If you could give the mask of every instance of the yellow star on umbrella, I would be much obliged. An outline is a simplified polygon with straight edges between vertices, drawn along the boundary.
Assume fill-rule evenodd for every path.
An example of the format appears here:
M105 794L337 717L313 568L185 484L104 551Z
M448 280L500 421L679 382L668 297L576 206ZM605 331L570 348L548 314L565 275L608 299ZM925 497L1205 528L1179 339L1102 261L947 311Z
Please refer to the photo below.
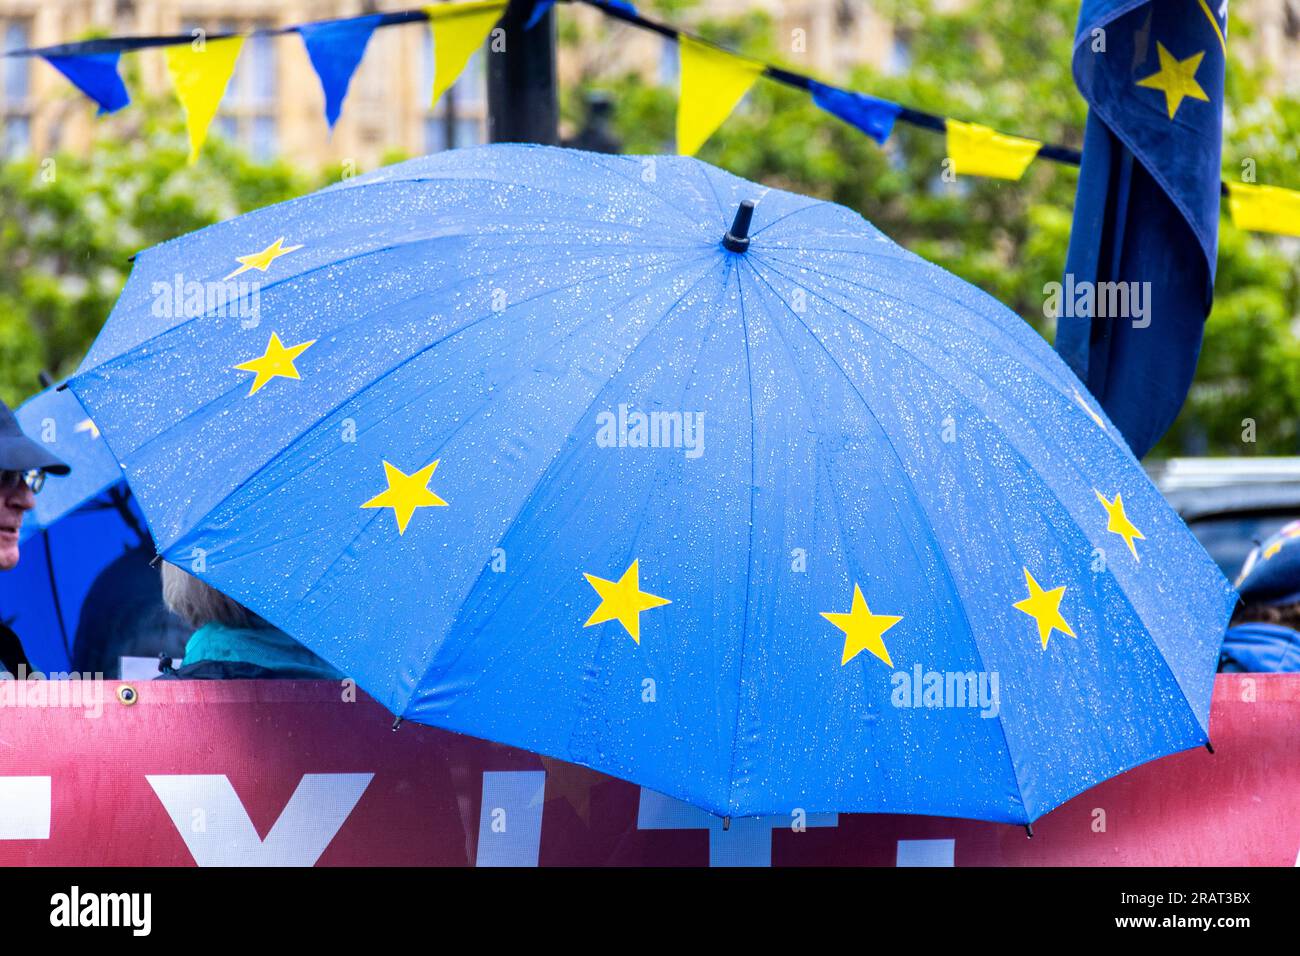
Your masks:
M284 377L296 380L301 378L293 361L317 340L311 340L289 347L285 347L276 333L272 332L266 350L262 356L234 366L236 370L256 372L248 396L252 396L275 377Z
M601 602L583 626L588 627L611 620L617 619L638 645L640 638L639 615L645 610L669 604L670 600L639 590L639 558L628 567L617 583L584 572L585 577L601 598Z
M845 638L841 664L845 665L865 649L869 652L892 668L892 661L883 640L883 634L902 620L901 616L874 614L870 611L859 586L855 583L850 613L820 612L822 616L844 632Z
M1094 492L1108 514L1108 519L1107 531L1120 535L1125 541L1135 560L1140 560L1134 543L1134 539L1144 540L1144 535L1130 520L1125 511L1121 494L1117 492L1113 501L1108 501L1102 493L1094 488Z
M1209 98L1196 80L1195 75L1205 54L1203 50L1183 60L1179 60L1157 41L1157 52L1161 69L1156 73L1137 81L1137 85L1162 91L1165 95L1169 119L1173 119L1183 99L1188 98L1209 102Z
M302 248L301 244L283 248L284 237L282 236L264 249L258 252L242 256L237 256L236 260L241 264L238 268L227 275L222 281L227 281L251 269L256 269L264 273L277 258Z
M1043 590L1027 568L1023 568L1029 591L1029 597L1014 604L1015 608L1035 619L1043 649L1047 648L1052 630L1059 630L1068 636L1076 636L1060 612L1060 604L1066 588L1062 586L1049 590Z
M361 505L362 508L380 508L389 507L393 509L400 536L404 533L416 509L421 507L447 506L447 502L428 489L427 485L438 465L439 459L408 476L385 459L383 463L388 488Z

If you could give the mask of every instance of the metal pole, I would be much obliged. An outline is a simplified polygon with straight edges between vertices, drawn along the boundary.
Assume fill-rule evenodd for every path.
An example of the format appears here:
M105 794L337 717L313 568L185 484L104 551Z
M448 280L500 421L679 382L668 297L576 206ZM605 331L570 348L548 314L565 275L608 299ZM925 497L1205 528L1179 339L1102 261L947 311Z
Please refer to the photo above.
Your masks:
M444 92L441 103L443 110L443 116L444 148L450 149L460 145L457 140L457 120L456 87L454 84Z
M554 9L548 11L530 31L523 28L533 8L532 0L511 0L499 24L504 30L504 49L500 48L497 37L489 37L487 79L489 112L488 137L491 142L529 142L555 145L558 141L558 111Z

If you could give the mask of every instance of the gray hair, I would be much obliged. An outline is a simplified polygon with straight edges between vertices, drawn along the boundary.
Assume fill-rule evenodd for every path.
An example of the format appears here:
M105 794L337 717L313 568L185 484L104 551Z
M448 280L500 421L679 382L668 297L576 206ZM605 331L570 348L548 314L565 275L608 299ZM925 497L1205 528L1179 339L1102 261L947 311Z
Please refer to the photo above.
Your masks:
M163 600L166 606L189 626L196 629L214 622L234 628L246 628L264 623L260 617L242 605L172 564L164 561L161 565L162 589Z

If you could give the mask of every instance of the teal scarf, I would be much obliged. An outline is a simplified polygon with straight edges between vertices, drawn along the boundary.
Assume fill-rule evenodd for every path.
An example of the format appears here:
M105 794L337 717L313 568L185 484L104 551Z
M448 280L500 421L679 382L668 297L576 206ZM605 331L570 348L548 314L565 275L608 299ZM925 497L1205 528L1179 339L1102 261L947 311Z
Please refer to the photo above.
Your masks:
M342 679L343 675L322 659L279 629L269 626L234 628L213 621L201 627L188 639L182 666L186 666L202 661L226 661L247 663L280 673L286 678L334 680Z

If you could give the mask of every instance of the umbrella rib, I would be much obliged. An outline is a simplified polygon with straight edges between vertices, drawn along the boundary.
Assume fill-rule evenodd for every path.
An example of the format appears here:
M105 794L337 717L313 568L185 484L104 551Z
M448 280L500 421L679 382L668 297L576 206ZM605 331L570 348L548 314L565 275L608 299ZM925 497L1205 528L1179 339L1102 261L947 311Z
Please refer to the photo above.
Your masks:
M746 562L746 585L740 644L737 666L738 682L735 716L733 724L730 761L727 780L728 790L726 806L729 812L735 812L734 798L736 765L742 710L744 705L745 665L752 583L754 540L754 497L756 460L752 362L749 333L739 267L732 268L737 255L729 255L727 264L729 276L734 273L737 283L737 301L745 343L746 373L750 412L750 472L748 538L748 548Z
M941 546L930 515L916 492L904 463L888 433L851 377L818 336L784 300L751 263L750 267L759 280L765 284L776 298L804 329L812 341L816 343L839 372L876 426L893 456L902 474L907 480L904 484L917 506L917 511L930 537L935 552L954 593L958 598L957 604L981 669L987 671L978 642L956 579ZM1028 817L1029 811L1024 799L1023 787L1003 721L999 714L997 721L1004 740L1008 762L1016 788L1019 804Z
M800 394L804 399L807 407L812 408L811 394L807 384L807 380L799 366L786 334L778 323L772 323L790 361L790 366L798 382ZM835 516L837 537L846 554L850 553L843 532L843 517L838 498L832 494L831 503ZM829 467L821 455L817 455L818 466L826 477L828 484L834 492L835 485ZM915 557L920 564L921 557L910 537L906 539ZM774 288L769 283L765 283L778 301L784 302ZM818 424L810 414L807 418L811 426ZM895 514L899 514L898 507L893 505Z
M699 369L700 362L705 350L711 341L720 323L715 320L707 322L708 334L704 335L689 374L684 379L684 383L676 407L684 407L686 394L695 380ZM640 540L640 530L643 525L644 517L654 496L654 489L651 488L641 505L640 513L636 524L637 534L630 552L623 555L626 562L638 552L636 542ZM667 321L676 308L691 290L688 290L661 319L659 325ZM601 645L598 639L593 646L593 652L588 670L593 670L596 662L596 653ZM673 716L680 718L680 712L675 700L669 700ZM687 799L687 795L679 792L673 792L666 795ZM647 664L652 677L658 677L648 659ZM577 733L577 724L570 735L570 746ZM706 276L701 276L693 288L698 287ZM607 391L609 386L613 381L612 377L602 391Z
M836 536L844 552L847 556L851 552L844 535L844 521L839 499L835 492L837 484L833 481L830 468L820 453L817 457L817 464L824 476L831 491L830 500L832 510L834 514ZM773 323L773 327L776 331L790 359L790 366L798 380L800 393L808 407L812 407L806 378L800 369L784 332L777 323ZM910 535L906 540L919 565L922 559ZM865 674L867 667L866 661L860 661L860 670ZM1008 753L1008 760L1010 764L1009 743L1004 731L1004 741L1007 745ZM956 596L955 581L953 585L954 596ZM982 656L979 665L984 668ZM894 507L895 514L899 513L896 505ZM1012 765L1013 778L1016 770ZM815 424L810 415L809 422ZM970 625L967 619L968 630Z
M773 227L796 215L811 209L817 209L830 206L835 208L835 204L822 200L815 200L786 213L771 222L764 224L760 229L750 232L750 240L755 239Z
M900 297L873 286L844 277L832 276L820 269L781 257L770 256L763 250L762 259L769 261L806 269L828 280L842 281L851 286L906 305L914 304ZM1003 355L1029 369L1041 380L1045 382L1055 391L1059 391L1058 384L1047 369L1031 355L1034 361L1027 361L1018 354L1018 343L1011 339L1012 349L998 349ZM930 294L970 315L979 322L989 324L999 332L999 337L1005 340L1010 337L986 315L978 311L967 303L936 290ZM904 257L887 257L861 250L838 250L864 256L876 258L893 258L897 261L913 261L920 265L931 265L924 260L911 255ZM949 320L948 325L964 329L974 335L978 334L975 330ZM790 277L774 267L773 271L785 278ZM769 247L793 251L791 247ZM836 252L836 250L799 250ZM1033 336L1041 341L1041 337L1035 332Z
M123 364L124 360L133 356L148 345L155 343L160 339L201 320L215 317L205 310L202 314L187 317L184 321L171 326L91 366L78 369L73 379L94 370ZM306 269L301 272L279 278L259 287L259 296L268 290L338 265L401 248L420 240L410 240L390 243L378 248L360 252Z
M703 230L708 227L696 219L692 219L685 211L675 204L669 201L667 197L663 196L648 188L643 180L634 179L614 170L612 165L600 164L625 181L637 187L640 191L649 195L662 205L672 210L684 222L688 223L692 226ZM718 202L720 214L726 215ZM583 154L584 158L592 154ZM717 202L716 191L715 193L715 202ZM650 157L654 160L658 157Z
M576 420L582 420L608 390L610 386L638 351L689 294L701 285L710 270L706 268L697 280L657 319L624 358L617 369L597 392ZM514 516L499 537L499 541L504 542L512 532L536 496L547 476L551 474L566 449L561 444L524 497ZM436 651L432 649L421 671L421 679L415 682L417 687L433 665ZM485 566L464 593L466 597L473 592L488 571ZM461 652L448 663L448 667L454 666L467 648L462 648ZM455 629L460 620L459 612L448 629L448 633ZM505 592L507 596L519 585L519 581L514 581ZM409 707L413 694L408 696L403 706L402 715Z
M714 199L717 210L724 223L727 221L728 211L724 205L706 169L701 165L696 165L693 168L700 176L708 187L710 192Z
M506 314L489 311L434 341L423 346L372 378L365 386L349 394L343 401L335 403L325 414L315 419L316 423L328 418L391 374L402 368L422 355L477 325L492 318ZM204 513L205 518L220 509L238 492L259 475L277 458L288 451L310 434L314 426L308 426L271 457L254 470ZM575 282L556 287L522 300L520 304L534 301L563 291L593 278L585 276ZM185 541L185 535L181 535L163 550L170 550ZM174 428L175 424L166 431L150 439L150 443L160 439ZM221 395L223 399L243 386L236 386ZM191 414L190 418L214 403L210 402ZM610 273L606 277L619 274L625 270L620 269Z
M1136 620L1140 621L1147 633L1147 638L1156 651L1156 655L1169 673L1183 697L1185 703L1191 710L1191 703L1182 681L1170 665L1164 651L1153 635L1151 627L1133 604L1124 588L1117 584L1117 588ZM857 322L869 330L890 346L908 355L921 367L927 367L926 363L914 352L894 340L885 332L814 290L808 290L814 295L853 321ZM1034 467L1019 445L1008 431L1000 428L999 432L1013 449L1020 461L1029 467L1030 472L1039 476L1041 484L1060 506L1062 510L1082 533L1082 525L1062 499L1053 485L1041 476L1041 472ZM1043 376L1038 375L1050 394L1063 403L1069 402L1054 385L1050 380L1045 380ZM954 361L961 362L961 357L954 354L941 345L935 344L937 348ZM1080 481L1087 485L1087 480L1075 465L1073 470ZM1208 733L1208 729L1204 726L1193 708L1192 715L1198 725ZM957 393L962 395L966 402L974 407L973 401L958 388ZM1051 441L1050 437L1044 436L1044 441L1051 442L1053 447L1060 450L1059 444ZM1119 454L1123 454L1123 450L1118 447L1112 437L1111 444ZM772 271L786 279L791 278L774 267ZM883 296L900 301L904 301L888 294L872 289ZM983 381L983 376L976 372L971 373ZM1091 544L1096 544L1085 535L1085 539ZM1062 455L1066 460L1072 461L1069 455ZM990 391L996 395L996 389L990 387ZM1031 428L1031 430L1040 435L1043 433ZM773 288L773 294L780 297ZM1023 367L1030 367L1021 362ZM1015 408L1008 403L1009 408Z
M246 380L231 385L227 390L170 424L167 428L132 450L131 454L137 454L168 435L219 401L226 400L243 390ZM610 272L594 276L585 276L576 282L554 287L522 300L520 304L529 302L562 292L590 279L602 279L618 275L625 271L625 266ZM332 334L366 324L380 311L386 311L393 303L385 303L384 309L367 312L333 329ZM128 356L133 354L146 344L156 344L183 326L179 325L149 340L130 352L117 356L100 366L106 368L120 363ZM452 337L491 317L497 312L483 315L450 333L443 339ZM493 273L482 272L461 277L467 279L481 278ZM391 369L381 373L379 377L386 376ZM412 301L420 296L413 296L404 301ZM433 345L442 344L441 340Z
M339 556L309 585L303 595L303 599L310 595L338 561L374 521L382 515L377 510L348 542L347 546L341 549ZM444 437L439 445L424 456L424 460L429 460L440 455L447 443L476 417L491 405L491 400L484 402L469 416ZM543 357L569 340L577 332L603 317L601 313L597 310L567 333L564 337L553 342L543 354ZM428 392L423 392L390 410L380 421L406 408L425 397ZM593 278L606 278L621 273L623 270L605 275L584 278L583 282ZM509 385L527 372L521 370L517 375L506 381ZM622 301L629 301L640 293L639 289ZM323 463L323 460L310 466ZM270 489L274 491L280 486Z
M823 253L830 255L852 255L866 258L883 259L895 262L906 262L930 266L934 264L898 245L892 243L885 248L892 248L896 252L888 253L865 249L842 247L830 248L799 245L782 245L764 244L759 251L766 253L772 251ZM862 235L854 233L833 234L842 235L847 241L861 241ZM828 234L824 232L819 235L824 237Z
M423 243L437 241L446 237L426 235L390 242L317 265L258 286L259 296L272 289L338 266ZM185 320L152 335L146 339L91 366L79 368L76 375L118 363L161 338L201 320L219 317L206 310L199 315L189 316ZM638 246L636 250L661 251L680 250L687 243L649 246ZM617 228L617 223L608 223L602 220L587 220L573 219L566 221L579 222L588 221ZM570 245L565 248L609 248L597 243L590 243L575 247ZM548 261L560 261L564 255L556 255L530 264L535 265ZM491 236L491 232L474 232L463 234L475 238ZM492 274L491 272L479 272L472 275L479 276Z
M404 185L414 183L452 183L468 181L489 183L506 188L528 189L568 198L589 199L589 195L584 195L546 185L510 181L481 175L472 177L460 174L441 176L420 175L398 179L386 179L338 184L330 188L335 190L352 189L367 189L378 186L391 185ZM685 222L694 227L700 227L699 221L692 219L679 207L670 202L667 198L649 189L646 184L615 170L610 165L598 164L605 170L654 199Z
M1048 370L1036 361L1027 361L1014 351L1005 347L993 346L1003 356L1029 371L1066 405L1072 404L1072 399L1063 392L1059 382L1052 378ZM902 348L883 330L827 298L824 294L813 292L817 297L850 318L884 338L897 348ZM847 285L913 308L915 303L878 288L848 279L842 279ZM935 291L935 294L944 301L961 308L978 321L992 326L999 334L999 338L1007 339L1005 332L997 327L991 320L966 304ZM779 257L762 256L764 262L809 268ZM948 322L949 327L957 328L973 337L979 338L978 331L955 322ZM795 281L774 265L770 265L772 272L790 281ZM1115 437L1107 429L1106 434L1113 446L1121 448ZM825 279L834 278L821 271L814 268L809 270ZM940 346L936 346L955 359L961 361L959 357ZM989 339L981 339L986 344L990 343ZM915 353L907 352L915 358Z
M771 251L800 252L822 252L834 254L840 251L851 252L856 255L922 267L933 265L913 255L890 256L868 252L864 250L829 250L783 246L779 247L767 246L756 251L763 260L809 271L823 279L842 282L856 289L872 293L909 306L915 306L914 302L875 286L840 275L832 275L814 265L783 257L771 255ZM970 304L935 289L928 289L929 294L971 316L980 323L991 324L990 316L975 309ZM1003 350L1003 354L1016 360L1021 364L1031 364L1040 377L1053 382L1040 362L1027 363L1019 357L1020 343L1011 340L1015 350ZM951 320L944 320L948 324L975 333L974 329ZM1002 338L1008 338L1005 330L993 325ZM790 277L774 268L784 278ZM1035 338L1041 341L1041 337L1035 332Z
M623 558L617 567L627 567L639 552L638 543L641 539L641 531L644 525L645 516L654 497L655 491L653 484L647 491L640 505L640 509L635 525L636 531L633 537L631 546L624 554ZM601 646L607 642L604 634L598 633L591 642L591 653L588 659L588 665L585 672L590 673L595 671ZM587 715L583 713L578 713L569 732L568 745L568 752L571 757L578 759L573 746L574 740L578 738L582 722ZM670 698L670 707L672 715L677 718L678 726L682 725L680 711L675 701ZM651 678L658 681L660 676L649 659L646 660L647 670ZM668 793L667 795L686 799L686 795L681 793ZM656 323L657 327L667 320L671 312L660 318L660 322ZM699 353L697 353L697 360L692 369L691 378L698 367L698 361ZM608 386L613 380L612 378L601 391L602 394L606 392ZM682 403L679 399L678 406L680 407ZM700 353L704 347L702 343ZM701 277L700 282L705 278ZM513 587L509 590L514 591Z

